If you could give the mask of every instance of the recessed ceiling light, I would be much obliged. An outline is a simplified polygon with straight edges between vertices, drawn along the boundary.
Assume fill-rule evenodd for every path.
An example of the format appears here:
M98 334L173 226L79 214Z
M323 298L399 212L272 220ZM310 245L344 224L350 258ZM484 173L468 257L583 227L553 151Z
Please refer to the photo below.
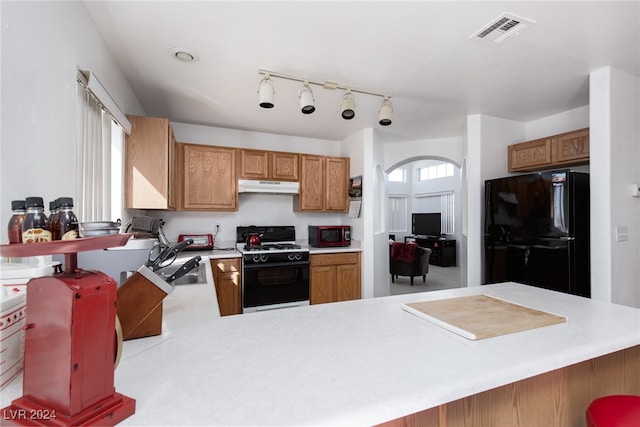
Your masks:
M188 49L184 48L172 48L168 51L177 59L184 62L198 62L199 58L198 54Z

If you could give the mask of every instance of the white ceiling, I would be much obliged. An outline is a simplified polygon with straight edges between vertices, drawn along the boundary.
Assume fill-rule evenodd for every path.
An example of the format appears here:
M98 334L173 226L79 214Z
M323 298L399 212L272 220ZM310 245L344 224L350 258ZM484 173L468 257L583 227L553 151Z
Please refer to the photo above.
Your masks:
M640 76L640 1L495 2L419 1L400 2L382 1L333 2L323 1L256 2L234 1L87 1L86 6L148 115L179 122L334 140L341 140L363 128L374 127L387 142L462 135L467 114L483 114L526 122L588 104L588 74L607 65ZM392 126L378 126L377 113L382 98L356 93L356 117L349 122L340 118L340 104L344 91L312 86L316 100L316 113L301 115L297 98L302 83L274 78L275 108L265 109L258 107L259 68L320 81L332 80L346 86L391 94L394 111ZM536 21L535 25L516 37L498 45L473 40L468 37L506 11ZM175 47L186 48L200 55L197 63L180 62L168 52Z

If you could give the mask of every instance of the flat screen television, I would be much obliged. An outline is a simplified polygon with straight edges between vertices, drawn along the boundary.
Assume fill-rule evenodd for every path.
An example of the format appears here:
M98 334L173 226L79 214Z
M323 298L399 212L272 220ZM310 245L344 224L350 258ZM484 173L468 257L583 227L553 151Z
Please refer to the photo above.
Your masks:
M441 235L441 213L412 213L412 235L439 236Z

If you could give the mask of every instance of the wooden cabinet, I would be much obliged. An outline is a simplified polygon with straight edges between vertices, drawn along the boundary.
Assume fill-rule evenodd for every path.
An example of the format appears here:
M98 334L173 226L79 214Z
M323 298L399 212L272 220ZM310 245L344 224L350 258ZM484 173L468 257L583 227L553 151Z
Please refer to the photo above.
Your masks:
M318 156L301 154L301 163L300 195L298 201L298 207L299 211L340 212L347 212L349 203L348 191L349 181L349 158Z
M174 209L176 205L175 188L175 155L176 143L172 128L168 119L127 115L132 127L131 134L126 136L125 153L125 207L139 209Z
M551 167L551 153L552 149L551 138L545 138L512 145L508 146L508 169L510 172L517 171L522 171L544 169Z
M299 155L295 153L241 149L238 156L238 179L244 179L286 181L299 181Z
M310 304L316 304L350 300L361 298L361 277L360 254L359 252L319 254L310 256Z
M585 165L589 163L589 128L579 130L512 145L508 146L508 172L531 171L536 171L552 169L558 167Z
M588 164L589 160L589 128L558 135L553 140L555 145L555 149L552 155L553 162L562 165L577 165Z
M222 316L238 314L242 314L241 297L241 281L240 258L226 258L224 259L211 259L210 261L213 274L219 309Z
M233 211L237 211L236 149L232 148L192 144L178 144L179 148L178 158L180 162L178 170L181 176L179 210Z
M325 203L325 211L347 212L349 205L349 198L348 194L349 182L349 169L350 163L349 158L326 157L325 174L325 190L326 194Z

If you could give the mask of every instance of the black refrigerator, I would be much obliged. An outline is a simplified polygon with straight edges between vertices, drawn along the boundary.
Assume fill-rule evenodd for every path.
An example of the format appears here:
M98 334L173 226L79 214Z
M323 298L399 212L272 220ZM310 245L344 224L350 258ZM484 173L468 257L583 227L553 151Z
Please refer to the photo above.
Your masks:
M589 185L589 174L573 172L568 169L514 176L485 181L485 208L484 239L485 284L512 281L586 297L590 297Z

